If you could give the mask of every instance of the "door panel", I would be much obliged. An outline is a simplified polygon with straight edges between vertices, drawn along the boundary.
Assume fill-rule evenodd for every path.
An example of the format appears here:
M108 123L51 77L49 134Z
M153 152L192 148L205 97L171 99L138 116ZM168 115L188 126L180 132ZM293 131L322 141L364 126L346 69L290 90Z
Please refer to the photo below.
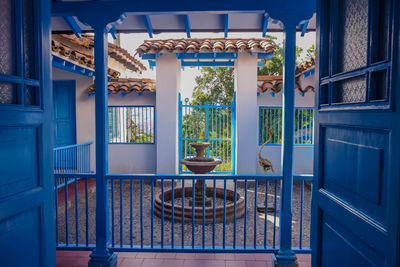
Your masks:
M356 0L324 1L320 0L317 5L317 53L318 57L316 71L319 83L317 95L315 162L314 174L316 178L313 190L312 219L313 226L312 234L313 266L397 266L399 262L398 254L399 248L398 238L399 232L399 166L400 128L398 124L400 112L395 108L399 101L399 2L390 0Z
M55 257L54 210L54 181L52 171L52 148L53 137L51 109L52 103L50 56L50 10L51 2L47 0L0 0L0 144L0 250L1 266L18 266L52 267L56 265Z
M55 130L54 132L55 136L55 147L71 145L76 143L75 108L75 81L53 81L53 104L54 108L53 119Z

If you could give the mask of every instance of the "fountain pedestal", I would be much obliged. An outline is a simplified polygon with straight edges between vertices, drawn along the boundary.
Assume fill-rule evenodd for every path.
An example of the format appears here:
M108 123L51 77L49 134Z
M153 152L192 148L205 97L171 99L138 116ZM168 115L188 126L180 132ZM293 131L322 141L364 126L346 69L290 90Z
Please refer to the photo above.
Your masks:
M212 206L212 202L211 199L210 199L203 194L207 189L207 186L204 180L197 179L195 183L195 197L194 202L195 206L199 206L202 207L203 205L203 198L204 200L204 204L206 207L210 207ZM192 206L193 204L193 199L190 199L189 201L189 205ZM206 188L203 189L203 187L206 187Z

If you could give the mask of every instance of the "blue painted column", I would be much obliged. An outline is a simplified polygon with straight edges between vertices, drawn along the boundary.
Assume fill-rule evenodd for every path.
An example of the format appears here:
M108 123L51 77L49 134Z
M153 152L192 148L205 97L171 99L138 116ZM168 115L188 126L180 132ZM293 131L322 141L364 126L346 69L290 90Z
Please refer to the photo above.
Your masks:
M95 115L96 155L96 241L96 247L91 254L88 267L110 267L114 266L117 260L117 255L107 249L109 238L109 220L108 189L106 176L108 169L108 90L107 86L108 44L106 27L99 26L95 27L94 47L95 65L95 86L96 90L95 97Z
M279 266L297 266L297 259L291 248L292 228L292 201L293 179L293 151L294 129L295 72L296 50L296 24L285 24L284 33L284 52L283 59L284 63L283 72L283 114L282 161L282 177L281 196L280 219L279 238L280 236L280 248L274 259L275 263Z

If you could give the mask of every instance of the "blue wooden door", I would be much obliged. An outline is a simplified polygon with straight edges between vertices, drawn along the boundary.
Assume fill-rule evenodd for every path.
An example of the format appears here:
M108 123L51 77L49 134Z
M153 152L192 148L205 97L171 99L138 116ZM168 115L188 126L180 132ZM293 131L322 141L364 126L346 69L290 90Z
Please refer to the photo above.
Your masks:
M399 1L393 0L320 0L317 5L318 17L317 47L319 56L317 74L319 84L317 98L315 161L315 182L313 194L312 218L313 228L312 238L313 266L399 266L399 208L400 116L400 106L399 33Z
M53 81L53 107L54 137L54 141L55 147L57 147L75 144L76 143L75 104L75 81Z
M18 266L55 267L55 256L54 191L54 179L52 173L52 141L53 137L51 109L52 100L50 58L50 0L0 0L0 163L0 266Z

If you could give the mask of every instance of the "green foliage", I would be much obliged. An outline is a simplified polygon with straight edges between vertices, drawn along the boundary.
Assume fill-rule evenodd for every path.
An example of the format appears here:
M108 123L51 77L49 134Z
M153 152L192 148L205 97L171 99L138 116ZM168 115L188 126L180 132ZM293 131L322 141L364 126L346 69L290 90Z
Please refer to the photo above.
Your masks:
M277 37L266 35L268 36L266 36L269 40L274 46L275 48L274 53L272 57L264 61L264 64L262 68L258 70L258 75L263 75L274 76L283 75L283 48L282 44L276 42ZM303 52L303 49L300 47L296 46L296 64L301 64L300 57ZM310 49L314 48L314 44L313 46L308 49L307 50L307 57L308 55L309 50L310 50L310 55L315 50L311 50Z
M234 79L233 68L229 69L225 67L218 67L214 69L210 67L202 67L200 76L195 77L196 86L195 87L192 96L193 99L192 104L201 105L205 104L207 101L210 105L227 104L231 103L233 99L234 87Z

